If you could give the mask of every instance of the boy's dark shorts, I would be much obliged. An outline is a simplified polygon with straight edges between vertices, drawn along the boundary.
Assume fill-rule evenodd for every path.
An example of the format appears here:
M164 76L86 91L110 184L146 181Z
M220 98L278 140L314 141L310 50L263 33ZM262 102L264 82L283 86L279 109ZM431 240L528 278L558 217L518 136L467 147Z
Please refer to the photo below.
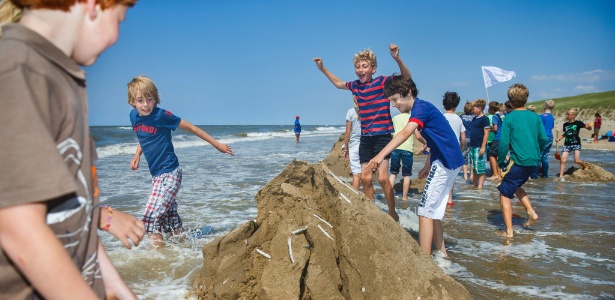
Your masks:
M399 174L400 167L402 171L402 176L411 176L412 174L413 157L413 153L409 151L400 149L396 149L391 153L390 164L390 168L389 172L395 175Z
M511 159L503 169L502 176L502 180L497 188L502 195L510 199L514 198L515 191L523 185L528 179L532 173L536 170L536 166L519 166L515 164Z
M392 139L392 134L384 134L386 135L365 136L361 136L360 141L359 150L360 164L367 163L379 153ZM385 157L385 159L390 159L390 154Z
M487 157L495 157L497 160L498 154L499 140L493 140L491 143L490 147L489 145L489 150L487 154Z

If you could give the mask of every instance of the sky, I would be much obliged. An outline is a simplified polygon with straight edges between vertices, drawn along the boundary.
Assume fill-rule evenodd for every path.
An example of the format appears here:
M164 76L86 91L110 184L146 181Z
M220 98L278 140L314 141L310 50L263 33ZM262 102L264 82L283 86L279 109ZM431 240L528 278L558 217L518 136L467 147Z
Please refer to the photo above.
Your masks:
M615 0L567 1L522 0L518 1L416 1L412 0L378 1L301 1L275 0L229 1L185 0L179 1L141 0L128 11L126 20L121 24L119 41L104 52L93 66L87 67L90 125L130 125L129 114L132 108L127 102L127 83L136 75L147 75L153 79L161 95L161 107L196 125L292 125L297 114L303 125L343 125L347 110L352 107L351 91L337 89L316 67L313 58L322 57L324 66L343 81L357 80L352 60L355 53L368 48L378 56L377 75L389 75L400 72L388 49L390 43L398 44L401 58L409 68L419 90L418 98L429 101L442 110L442 96L447 91L457 91L462 99L459 112L465 102L481 98L492 101L505 101L507 88L514 83L526 84L530 92L529 102L615 89ZM516 78L485 89L480 66L492 66L516 72ZM391 108L393 116L399 112Z

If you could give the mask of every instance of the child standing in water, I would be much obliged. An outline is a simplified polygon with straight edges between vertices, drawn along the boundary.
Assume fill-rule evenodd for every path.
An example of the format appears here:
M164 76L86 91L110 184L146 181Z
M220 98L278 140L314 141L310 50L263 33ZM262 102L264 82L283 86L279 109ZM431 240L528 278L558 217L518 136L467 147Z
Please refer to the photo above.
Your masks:
M496 234L510 239L515 235L512 226L512 207L510 201L516 195L527 211L527 221L523 226L532 226L538 217L531 204L528 195L521 186L526 182L534 171L540 159L540 154L547 142L547 138L540 117L535 113L524 108L529 95L528 89L523 84L514 84L507 90L508 98L513 109L506 117L503 122L498 149L498 164L502 169L502 181L497 187L500 193L500 198L502 213L506 229ZM510 150L510 159L506 160L508 155Z
M178 205L175 199L182 182L182 170L179 166L179 161L174 151L171 132L179 128L192 133L213 146L222 153L234 155L230 147L217 141L201 129L163 109L157 106L160 102L159 93L153 81L145 76L137 76L128 83L128 103L134 108L130 113L130 120L139 142L135 155L130 164L132 170L138 169L141 153L145 154L152 177L152 192L146 205L143 220L147 234L156 247L164 246L162 232L177 234L183 231L182 221L177 210Z
M357 100L361 117L361 137L359 153L362 170L361 178L365 195L370 199L374 199L373 170L363 167L392 139L391 135L394 131L390 113L390 103L383 94L384 86L392 76L378 76L374 78L377 66L376 55L368 49L355 54L353 61L356 75L358 80L347 82L341 80L324 67L322 59L317 57L313 59L317 67L331 82L336 88L350 90ZM390 216L396 221L400 220L395 210L394 192L388 177L388 162L389 154L385 163L378 165L378 180L385 195ZM399 56L399 49L395 44L390 44L389 49L392 57L398 65L402 76L411 78L410 72Z
M360 121L360 116L358 112L358 105L355 98L353 96L354 107L348 110L346 116L346 125L344 147L344 158L349 160L351 172L353 177L352 184L355 189L359 190L361 182L361 168L359 156L359 147L361 130Z
M444 117L446 118L454 132L456 137L460 144L460 149L463 150L466 145L466 134L462 119L455 113L455 111L460 101L460 98L456 92L446 92L443 99L443 105L445 109ZM447 205L450 206L454 205L452 198L454 187L454 183L449 194Z
M490 129L490 122L483 112L486 104L486 101L482 99L476 99L472 105L472 110L476 118L472 122L472 126L470 142L470 159L473 171L474 172L473 185L482 190L486 172L484 155L486 150L486 146L488 138L488 134Z
M445 212L449 193L464 161L460 146L453 130L441 112L431 103L417 98L419 92L415 84L411 79L400 76L393 76L390 82L386 84L384 92L393 106L397 108L402 112L411 112L411 116L405 128L400 132L371 160L363 167L369 169L376 168L384 161L386 156L412 135L417 130L421 130L421 134L430 149L424 168L418 174L418 178L427 178L425 187L419 205L417 213L419 217L419 245L426 255L431 255L432 244L447 257L441 221Z
M566 165L566 161L570 153L573 152L574 158L574 162L579 165L583 169L587 168L585 162L580 159L580 153L582 148L579 133L582 128L589 130L591 130L590 125L576 119L578 112L578 108L570 108L566 113L566 120L568 121L563 124L563 134L555 140L558 141L565 138L564 145L560 161L560 172L559 174L560 180L564 181L564 174Z
M469 151L470 153L469 147L471 140L472 122L476 117L472 112L472 102L468 101L464 106L464 113L460 115L463 124L465 129L466 143L464 149L462 149L464 157L465 162L462 168L464 178L464 182L468 180L473 181L473 170L470 164L470 172L468 176L467 166L470 162Z

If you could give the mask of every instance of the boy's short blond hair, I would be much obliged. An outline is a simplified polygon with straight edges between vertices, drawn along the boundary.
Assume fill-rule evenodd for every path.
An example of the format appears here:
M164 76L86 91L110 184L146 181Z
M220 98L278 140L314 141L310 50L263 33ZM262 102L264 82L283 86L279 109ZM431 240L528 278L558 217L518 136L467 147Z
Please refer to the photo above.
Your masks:
M128 84L128 103L135 108L134 101L140 94L143 97L153 97L157 104L161 103L159 93L156 86L152 80L148 77L144 75L140 75L133 78Z
M554 100L550 99L550 100L545 101L543 108L546 109L552 110L554 108L555 104Z
M508 90L507 94L510 102L513 108L519 108L524 107L528 99L529 95L529 91L526 86L522 84L516 83L518 84L513 84Z
M21 9L25 8L36 9L55 9L59 10L68 11L75 3L80 2L87 2L84 0L56 0L52 1L46 0L10 0L15 6ZM125 5L131 8L138 0L96 0L96 4L100 5L102 10L112 7L116 5Z
M464 113L467 114L472 114L472 112L473 102L468 101L464 106Z
M377 61L376 56L370 49L366 49L366 50L361 51L354 55L353 64L356 65L359 61L364 60L370 62L372 67L376 68L377 66Z
M494 113L496 113L500 111L500 103L499 103L496 101L493 101L489 102L489 110L493 112Z
M483 99L478 99L472 102L472 107L478 107L482 109L480 110L484 110L484 109L486 105L486 101Z
M576 117L578 115L579 109L577 108L572 108L568 109L567 113L572 114Z

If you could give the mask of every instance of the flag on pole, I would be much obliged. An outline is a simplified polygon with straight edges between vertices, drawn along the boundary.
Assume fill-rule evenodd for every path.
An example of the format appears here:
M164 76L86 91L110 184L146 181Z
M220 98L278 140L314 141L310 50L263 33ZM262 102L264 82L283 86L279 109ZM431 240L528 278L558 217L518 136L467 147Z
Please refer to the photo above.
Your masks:
M508 81L515 77L516 73L513 71L507 71L496 67L490 66L481 66L484 79L485 89L496 84L496 83Z

